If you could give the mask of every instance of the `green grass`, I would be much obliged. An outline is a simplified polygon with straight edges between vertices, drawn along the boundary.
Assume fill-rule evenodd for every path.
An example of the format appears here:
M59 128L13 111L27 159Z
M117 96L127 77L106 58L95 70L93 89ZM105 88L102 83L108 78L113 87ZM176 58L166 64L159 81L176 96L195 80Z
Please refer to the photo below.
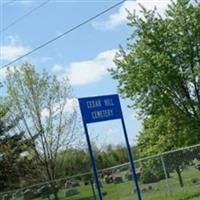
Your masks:
M184 187L180 188L179 182L176 174L175 173L171 174L171 178L169 179L169 183L171 190L171 194L169 197L168 191L166 185L166 180L163 180L159 182L152 184L148 184L151 185L153 189L152 191L144 192L142 194L143 199L146 200L196 200L200 200L200 185L198 184L192 184L190 180L194 177L199 177L200 179L200 172L195 169L192 167L182 172L182 176L184 181ZM128 200L137 199L136 195L133 191L133 185L131 181L128 182L120 184L103 184L103 191L107 192L107 195L103 197L106 200ZM80 194L70 198L67 199L71 200L87 200L91 199L92 194L91 191L90 186L84 187L84 186L80 188ZM148 187L147 183L146 185L142 184L141 189L147 188ZM65 199L64 196L63 199Z
M166 180L163 180L159 182L147 185L148 184L144 184L140 185L142 189L146 188L150 185L152 186L153 190L151 191L147 191L142 193L143 200L200 200L200 184L192 184L190 180L194 177L199 177L200 180L200 172L195 169L192 167L182 172L182 176L184 181L184 187L180 188L176 173L170 175L172 176L168 179L171 190L171 195L169 196L166 186ZM132 200L137 199L136 194L133 190L133 185L132 181L129 181L124 183L118 184L103 184L103 191L107 193L108 194L104 196L104 200ZM92 192L91 185L87 185L87 186L82 185L82 186L78 188L79 194L69 197L64 197L64 190L60 190L59 194L60 200L94 200ZM37 200L42 200L42 198L41 198Z

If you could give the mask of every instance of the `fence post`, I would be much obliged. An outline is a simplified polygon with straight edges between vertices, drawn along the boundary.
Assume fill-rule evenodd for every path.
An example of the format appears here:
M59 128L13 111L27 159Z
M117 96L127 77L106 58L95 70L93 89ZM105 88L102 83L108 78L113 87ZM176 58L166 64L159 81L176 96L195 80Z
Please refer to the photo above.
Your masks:
M172 193L171 190L169 182L168 177L166 166L163 158L163 156L161 153L160 157L163 169L165 177L166 183L168 194L170 197Z

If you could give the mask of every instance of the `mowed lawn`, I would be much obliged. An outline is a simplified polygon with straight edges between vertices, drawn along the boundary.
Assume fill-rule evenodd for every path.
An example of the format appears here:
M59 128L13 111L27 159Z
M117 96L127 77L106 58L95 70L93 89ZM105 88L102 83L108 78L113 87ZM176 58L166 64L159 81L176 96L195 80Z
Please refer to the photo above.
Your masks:
M143 192L142 196L144 200L200 200L200 185L195 185L194 187L190 187L188 186L181 190L177 188L177 189L176 193L175 190L171 196L167 195L166 191L155 191ZM104 197L105 200L132 200L137 199L136 194L132 192L132 186L131 182L127 182L129 183L124 183L117 185L111 184L108 186L104 186L104 191L108 193ZM93 195L92 194L90 186L80 188L80 192L79 194L72 197L65 198L64 195L64 190L60 195L60 196L62 200L66 199L71 200L90 200L94 199ZM161 182L160 183L161 188L163 184L162 182Z
M171 178L169 179L170 191L167 188L166 179L159 182L151 184L141 184L140 187L141 187L143 200L200 200L200 182L195 184L191 182L191 178L200 178L200 171L196 170L193 166L182 172L182 176L184 181L184 186L182 189L179 185L178 179L175 173L171 174ZM103 200L137 200L136 194L133 190L133 185L132 181L122 183L118 184L103 184L103 192L108 193L104 196ZM79 194L69 197L64 197L64 189L60 190L59 194L60 200L95 200L94 196L92 192L92 188L90 184L86 186L83 185L77 188ZM40 198L37 200L44 200L44 198ZM170 193L172 195L169 195L169 191Z

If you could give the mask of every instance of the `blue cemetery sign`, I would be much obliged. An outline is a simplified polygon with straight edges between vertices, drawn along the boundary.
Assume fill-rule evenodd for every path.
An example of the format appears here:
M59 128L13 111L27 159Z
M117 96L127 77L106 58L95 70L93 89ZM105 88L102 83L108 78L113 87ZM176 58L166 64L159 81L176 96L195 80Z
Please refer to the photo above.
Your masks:
M89 152L93 168L93 172L98 192L99 200L102 200L103 198L100 187L100 183L98 177L96 165L92 150L91 144L88 132L87 125L89 123L101 122L104 121L117 119L121 119L122 124L124 132L125 139L127 147L128 154L130 165L131 165L132 173L133 180L135 183L138 199L138 200L142 200L142 199L138 182L135 168L131 151L131 149L128 138L124 120L123 117L120 103L118 95L114 94L115 95L110 95L91 97L83 98L79 98L79 103L83 121Z
M79 101L81 111L84 123L92 123L97 122L110 120L123 118L122 117L122 113L120 108L120 104L119 100L118 95L111 95L107 96L92 97L86 98L80 98Z

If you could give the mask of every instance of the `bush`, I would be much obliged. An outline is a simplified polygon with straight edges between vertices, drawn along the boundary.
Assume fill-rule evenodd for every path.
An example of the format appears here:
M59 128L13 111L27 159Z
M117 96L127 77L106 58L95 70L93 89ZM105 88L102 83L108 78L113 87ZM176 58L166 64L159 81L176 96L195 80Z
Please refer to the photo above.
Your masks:
M147 161L143 163L142 162L141 171L141 178L140 176L142 183L152 183L157 182L165 178L163 168L162 170L162 165L159 161L155 160L150 160L148 161Z

